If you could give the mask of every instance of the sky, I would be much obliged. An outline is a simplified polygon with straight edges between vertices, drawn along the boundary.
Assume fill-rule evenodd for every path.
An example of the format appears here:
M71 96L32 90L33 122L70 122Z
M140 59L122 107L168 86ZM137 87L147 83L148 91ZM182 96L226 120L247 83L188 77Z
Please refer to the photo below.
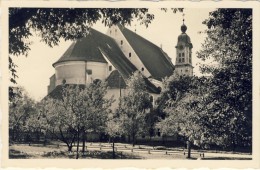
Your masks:
M40 41L40 37L33 36L29 39L34 43L30 47L31 49L27 57L24 56L14 57L14 61L18 66L17 70L19 78L17 80L17 85L24 87L31 97L38 101L47 95L47 87L49 84L49 78L55 73L55 69L51 65L58 60L71 44L71 41L61 41L58 46L51 48L44 43ZM166 13L158 9L153 8L148 11L154 14L155 18L147 28L143 25L141 25L134 20L131 25L126 27L133 31L136 29L136 33L147 39L163 49L172 59L173 64L175 64L177 38L181 33L180 28L183 22L183 13L178 12L175 14L169 10ZM215 9L204 8L202 9L192 9L188 8L184 10L184 14L185 24L188 28L186 32L190 37L193 45L192 53L192 57L194 69L194 74L198 76L201 75L199 71L199 64L201 61L196 57L196 53L201 49L201 44L203 43L206 36L205 34L199 34L200 31L204 31L207 27L202 22L209 17L209 12ZM92 27L102 33L106 33L107 29L100 21Z

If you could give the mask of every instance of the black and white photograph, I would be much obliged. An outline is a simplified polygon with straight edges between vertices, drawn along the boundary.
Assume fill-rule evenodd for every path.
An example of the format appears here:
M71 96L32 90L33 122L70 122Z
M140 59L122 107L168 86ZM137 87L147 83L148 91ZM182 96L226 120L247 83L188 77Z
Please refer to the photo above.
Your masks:
M166 6L130 7L126 5L118 7L103 6L91 7L83 5L62 7L50 6L36 7L26 6L11 6L7 8L8 56L0 56L7 58L8 76L7 84L8 97L6 101L8 105L7 119L7 147L7 160L45 159L50 160L68 160L78 159L87 161L98 160L136 160L197 161L203 163L207 160L222 161L254 161L253 130L253 21L253 7L211 7L195 8L183 6Z

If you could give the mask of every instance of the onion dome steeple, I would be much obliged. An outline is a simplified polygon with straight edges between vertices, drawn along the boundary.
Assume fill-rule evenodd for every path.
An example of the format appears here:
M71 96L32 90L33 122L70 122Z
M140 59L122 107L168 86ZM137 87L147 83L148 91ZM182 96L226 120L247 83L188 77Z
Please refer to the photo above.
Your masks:
M175 46L176 50L176 66L175 73L177 73L179 75L186 75L191 76L193 75L192 56L192 50L193 46L191 42L190 37L186 34L187 28L187 27L184 23L184 18L183 19L183 23L181 26L181 32L182 32L178 37L177 45ZM184 14L182 15L184 16Z

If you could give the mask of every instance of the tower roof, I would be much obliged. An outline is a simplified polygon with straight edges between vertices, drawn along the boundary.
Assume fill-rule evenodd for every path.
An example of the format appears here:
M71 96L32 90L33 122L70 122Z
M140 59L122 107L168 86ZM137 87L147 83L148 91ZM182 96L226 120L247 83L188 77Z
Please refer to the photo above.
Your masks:
M187 27L184 23L184 19L183 21L183 26L182 24L181 29L182 33L178 36L178 40L177 45L176 47L181 46L179 45L184 44L185 46L189 46L191 49L193 46L191 42L190 37L186 34L187 28Z

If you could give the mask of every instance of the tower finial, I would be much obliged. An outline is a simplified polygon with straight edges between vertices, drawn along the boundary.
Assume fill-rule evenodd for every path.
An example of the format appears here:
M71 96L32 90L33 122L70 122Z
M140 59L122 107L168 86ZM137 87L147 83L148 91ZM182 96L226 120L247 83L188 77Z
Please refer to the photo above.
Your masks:
M184 24L185 18L184 20L185 13L184 15L184 13L182 14L183 18L183 26Z
M187 27L184 23L185 19L184 18L185 14L184 13L182 14L183 18L183 26L182 24L181 29L182 33L185 33L187 29Z

